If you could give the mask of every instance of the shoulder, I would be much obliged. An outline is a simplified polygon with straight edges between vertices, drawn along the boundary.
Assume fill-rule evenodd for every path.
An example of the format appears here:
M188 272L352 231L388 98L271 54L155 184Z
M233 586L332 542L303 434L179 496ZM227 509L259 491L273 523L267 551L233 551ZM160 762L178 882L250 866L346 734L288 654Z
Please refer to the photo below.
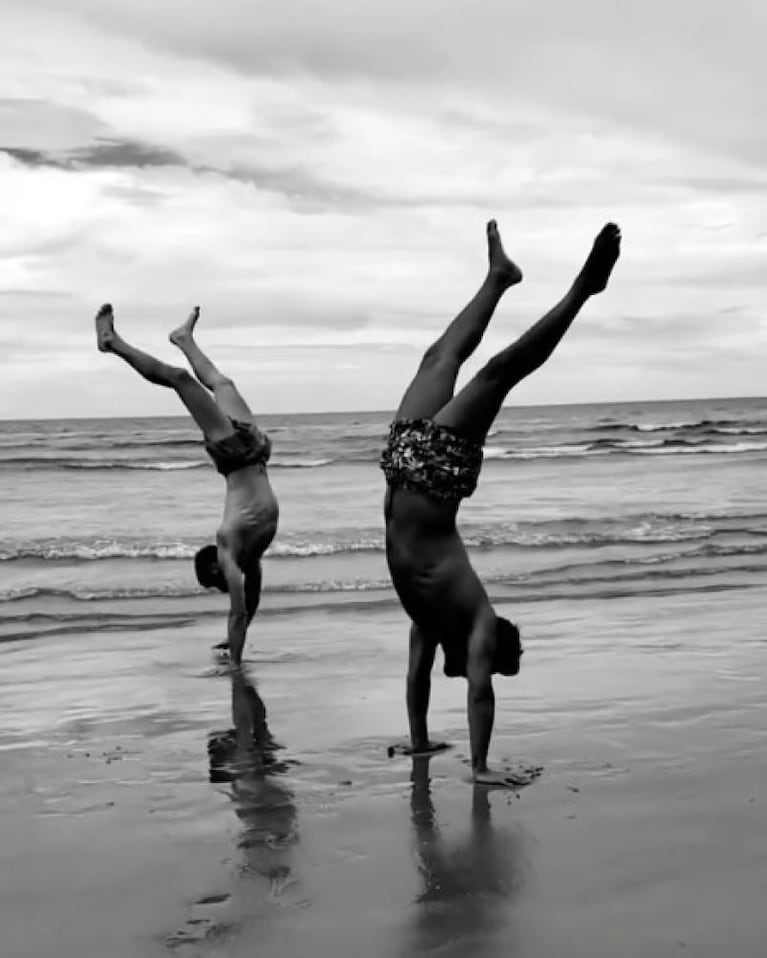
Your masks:
M239 564L236 559L238 549L239 535L234 531L224 526L218 530L216 537L219 564L225 571L227 567L239 569Z
M233 527L228 524L224 524L217 530L216 537L216 543L219 549L225 551L230 551L237 537L236 533Z

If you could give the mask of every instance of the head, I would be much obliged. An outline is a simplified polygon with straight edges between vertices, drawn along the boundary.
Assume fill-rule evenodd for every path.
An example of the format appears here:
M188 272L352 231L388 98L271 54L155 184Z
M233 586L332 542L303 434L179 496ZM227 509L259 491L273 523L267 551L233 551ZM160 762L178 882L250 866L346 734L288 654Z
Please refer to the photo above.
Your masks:
M518 674L520 667L520 658L523 653L521 646L520 635L518 627L505 618L496 617L496 646L493 667L494 673L510 676Z
M205 588L215 588L222 592L228 592L226 581L218 564L218 551L216 545L207 545L198 551L194 558L195 570L198 581Z
M496 617L496 640L493 658L493 674L501 674L507 676L513 676L519 673L520 666L520 658L523 653L520 640L520 635L518 627L503 617ZM443 647L445 654L444 672L447 677L466 676L468 648L467 644L452 643Z

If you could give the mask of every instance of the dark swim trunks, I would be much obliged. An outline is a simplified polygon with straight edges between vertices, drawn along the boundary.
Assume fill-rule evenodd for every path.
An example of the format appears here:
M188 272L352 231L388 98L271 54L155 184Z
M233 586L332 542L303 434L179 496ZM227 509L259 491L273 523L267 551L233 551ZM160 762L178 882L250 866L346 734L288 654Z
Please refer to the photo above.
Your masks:
M265 466L271 455L271 443L268 436L251 423L234 420L230 420L234 430L233 434L215 442L205 442L205 447L219 473L225 476L245 467L257 465Z
M399 486L423 493L437 501L456 502L471 495L475 491L483 459L482 446L428 419L404 419L391 424L387 444L382 454L380 464L388 482L393 486Z

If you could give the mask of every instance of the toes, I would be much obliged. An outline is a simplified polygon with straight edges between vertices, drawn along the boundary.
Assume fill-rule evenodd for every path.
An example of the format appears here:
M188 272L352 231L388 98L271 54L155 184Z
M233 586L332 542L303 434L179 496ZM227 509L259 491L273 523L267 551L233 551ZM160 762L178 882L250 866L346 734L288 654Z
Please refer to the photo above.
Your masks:
M112 305L108 303L101 306L97 313L97 317L101 317L113 312Z
M491 219L487 224L486 228L488 233L492 233L497 232L498 227L497 226L497 222L495 219Z

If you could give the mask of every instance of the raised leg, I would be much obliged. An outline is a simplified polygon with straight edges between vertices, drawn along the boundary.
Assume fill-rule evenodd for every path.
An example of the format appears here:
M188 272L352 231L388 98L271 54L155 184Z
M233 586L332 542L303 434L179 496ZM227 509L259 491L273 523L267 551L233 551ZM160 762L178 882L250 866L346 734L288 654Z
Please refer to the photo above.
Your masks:
M195 306L186 322L173 331L169 336L170 342L176 346L183 352L200 382L213 393L217 404L224 414L233 419L250 422L252 418L251 410L236 388L232 380L221 373L218 369L199 347L194 338L194 329L200 314L200 308Z
M97 344L100 351L113 353L121 358L133 368L145 379L151 383L175 390L206 438L211 441L217 441L233 433L231 423L205 389L200 386L187 370L169 365L130 345L114 330L114 318L111 305L105 304L100 309L96 317Z
M476 349L503 293L522 279L522 271L505 255L496 222L492 220L487 225L489 268L487 276L475 296L451 323L441 337L427 349L416 375L405 392L396 416L396 420L412 418L431 418L452 398L458 373L462 364Z
M571 288L561 301L514 343L492 358L477 374L435 417L436 422L477 441L483 442L509 391L520 381L542 365L550 356L587 300L604 289L620 252L620 230L613 224L608 224L600 232L582 269Z

